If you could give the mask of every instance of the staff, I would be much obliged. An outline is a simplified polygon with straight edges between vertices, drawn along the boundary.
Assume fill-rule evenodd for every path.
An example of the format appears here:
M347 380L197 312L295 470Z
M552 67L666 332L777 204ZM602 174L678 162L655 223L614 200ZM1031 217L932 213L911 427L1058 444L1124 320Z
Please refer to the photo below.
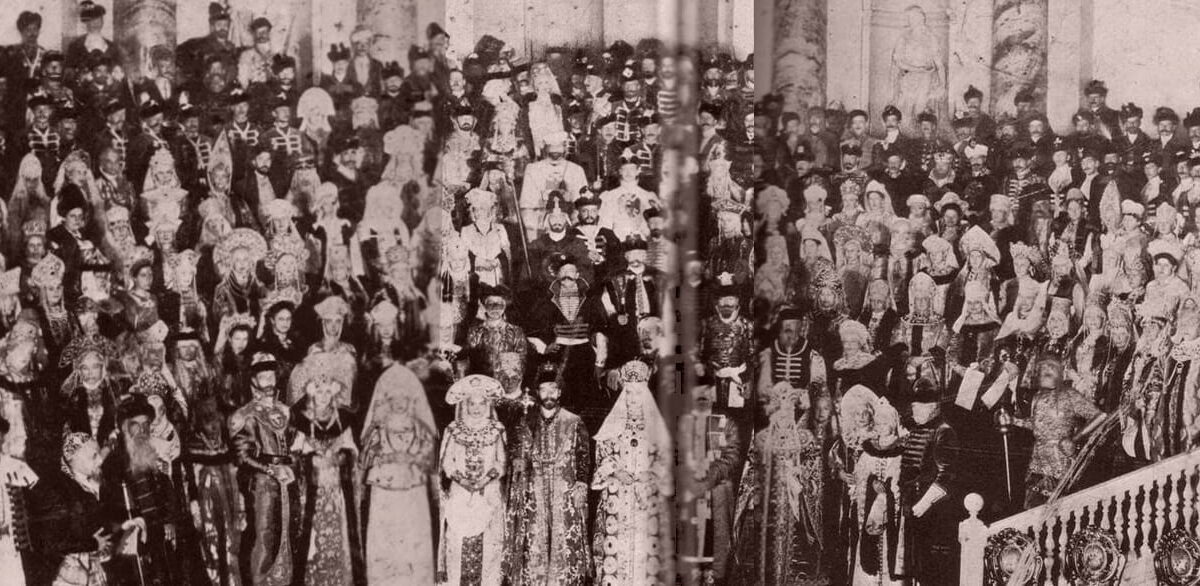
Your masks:
M133 511L131 496L126 482L121 482L123 500L127 518L127 521L133 521L135 518ZM134 543L134 556L139 586L146 586L142 556L138 552L136 543Z

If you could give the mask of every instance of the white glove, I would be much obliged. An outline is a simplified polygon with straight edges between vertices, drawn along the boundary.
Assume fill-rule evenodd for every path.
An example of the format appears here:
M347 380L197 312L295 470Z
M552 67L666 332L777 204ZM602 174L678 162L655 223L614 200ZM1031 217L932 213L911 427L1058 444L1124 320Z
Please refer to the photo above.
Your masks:
M913 515L918 518L924 515L930 507L946 496L947 491L938 485L933 483L922 497L912 508Z

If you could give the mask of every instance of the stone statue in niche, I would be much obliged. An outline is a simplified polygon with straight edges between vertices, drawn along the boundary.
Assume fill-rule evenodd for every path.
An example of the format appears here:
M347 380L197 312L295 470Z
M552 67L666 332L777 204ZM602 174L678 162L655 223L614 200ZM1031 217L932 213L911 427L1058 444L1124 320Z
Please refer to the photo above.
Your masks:
M892 53L890 64L891 103L901 110L905 121L916 121L920 113L927 111L935 113L939 119L947 119L946 91L947 85L943 54L937 37L928 25L925 10L918 5L911 5L904 11L907 24Z

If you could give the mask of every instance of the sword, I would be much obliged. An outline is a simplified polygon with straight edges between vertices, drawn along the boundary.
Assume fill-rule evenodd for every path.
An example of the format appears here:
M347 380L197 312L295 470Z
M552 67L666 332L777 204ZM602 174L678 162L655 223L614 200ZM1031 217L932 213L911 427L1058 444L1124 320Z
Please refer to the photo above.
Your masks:
M514 190L511 190L511 197L513 205L512 209L514 210L518 223L519 232L526 271L526 276L531 279L534 271L530 265L528 250L528 245L523 217L518 196Z

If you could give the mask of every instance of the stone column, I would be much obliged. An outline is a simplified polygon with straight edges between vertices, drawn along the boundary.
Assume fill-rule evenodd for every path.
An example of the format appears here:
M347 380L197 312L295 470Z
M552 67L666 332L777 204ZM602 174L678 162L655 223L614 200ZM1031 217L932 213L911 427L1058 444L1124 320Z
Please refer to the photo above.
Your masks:
M382 48L376 57L389 61L398 61L408 70L407 52L412 45L425 45L423 31L418 30L417 17L417 4L415 0L358 0L358 22L370 27L378 35L386 37L380 41Z
M149 52L152 47L159 45L165 45L173 49L176 44L176 0L115 0L112 17L117 24L115 41L121 49L125 60L124 67L127 76L133 79L141 79L149 65Z
M1071 118L1081 105L1081 92L1091 75L1091 45L1085 42L1084 24L1092 22L1085 15L1091 4L1091 0L1048 0L1048 78L1046 98L1046 113L1053 128L1058 132L1067 133L1070 129Z
M949 40L948 73L949 115L964 108L961 97L968 87L973 85L981 90L987 98L993 96L992 79L993 0L955 0L949 3ZM942 122L943 129L950 130L951 126L948 120ZM1001 104L1001 110L1010 109Z
M1035 97L1044 96L1047 84L1048 16L1048 0L995 0L993 28L994 48L993 53L991 98L992 112L1014 111L1013 99L1020 90L1027 87L1035 88Z
M800 112L811 106L824 106L826 101L826 79L828 0L776 0L775 8L774 59L774 69L771 82L773 88L784 97L784 111Z
M774 22L775 0L755 0L754 7L754 19L753 26L754 32L756 91L756 97L761 98L774 89L774 39L775 31Z
M868 35L869 9L870 0L846 0L829 3L827 41L828 71L837 72L827 78L827 99L840 101L847 110L868 107L867 89L869 85L868 61L870 40Z

